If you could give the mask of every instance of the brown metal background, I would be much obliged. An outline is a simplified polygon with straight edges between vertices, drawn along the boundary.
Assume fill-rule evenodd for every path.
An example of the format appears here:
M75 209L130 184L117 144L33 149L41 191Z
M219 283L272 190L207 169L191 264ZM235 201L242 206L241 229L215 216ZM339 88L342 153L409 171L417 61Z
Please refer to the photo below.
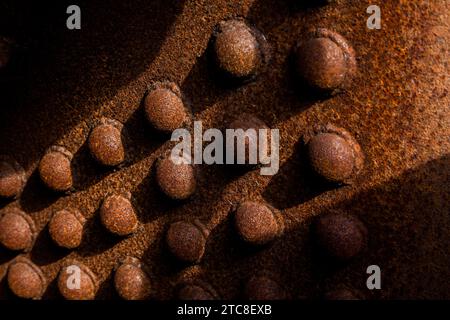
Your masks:
M102 282L98 298L117 298L112 285L111 272L117 261L129 254L141 257L151 268L155 299L169 299L172 295L172 286L182 279L201 278L210 282L225 299L239 297L244 280L258 269L268 269L277 273L292 297L318 297L326 290L344 285L360 290L368 299L450 298L450 228L449 173L450 169L449 78L449 20L450 5L447 0L379 0L382 11L382 30L367 30L366 25L368 0L338 0L332 5L307 9L295 4L295 0L259 0L225 1L216 0L170 1L129 0L122 1L79 1L82 11L82 31L70 31L65 28L66 2L7 1L0 13L0 31L17 39L17 53L10 66L0 77L0 153L12 154L25 167L30 178L21 198L13 202L2 202L1 206L18 206L32 216L41 231L30 257L43 271L51 282L44 298L59 298L54 281L62 261L68 258L76 258L92 268ZM153 161L169 146L148 128L139 107L148 83L154 79L168 79L176 82L191 102L195 118L203 121L204 128L219 127L241 112L254 112L281 133L280 173L272 177L260 176L257 170L240 175L222 166L202 166L196 195L186 203L174 204L160 195L152 178ZM296 87L291 75L290 54L293 46L308 28L325 27L341 33L353 44L358 56L359 73L352 90L329 99L311 98ZM211 74L205 50L215 23L234 15L244 16L266 35L273 48L273 59L268 70L254 82L232 89L222 88ZM358 139L366 155L366 167L355 185L331 189L324 188L311 178L303 160L299 140L310 125L327 122L346 128ZM367 225L370 233L369 248L359 257L344 265L331 265L316 254L310 235L311 219L330 208L341 208L358 215ZM231 225L230 209L243 198L262 199L281 210L286 220L286 234L272 245L261 250L250 251L237 241ZM117 171L107 171L98 167L88 155L85 143L92 121L104 115L125 123L129 143L127 163ZM185 268L172 260L164 249L163 237L166 224L178 218L201 218L212 230L205 257L199 265ZM73 152L77 192L67 196L54 196L43 188L34 170L47 147L60 143ZM109 235L99 223L97 209L104 195L115 191L131 191L142 225L141 231L129 238L119 240ZM45 226L53 212L68 205L78 207L89 220L85 238L80 248L72 252L62 252L52 244ZM367 265L378 264L382 271L382 290L371 292L365 288ZM15 254L0 249L0 278ZM11 297L3 280L0 286L0 298Z

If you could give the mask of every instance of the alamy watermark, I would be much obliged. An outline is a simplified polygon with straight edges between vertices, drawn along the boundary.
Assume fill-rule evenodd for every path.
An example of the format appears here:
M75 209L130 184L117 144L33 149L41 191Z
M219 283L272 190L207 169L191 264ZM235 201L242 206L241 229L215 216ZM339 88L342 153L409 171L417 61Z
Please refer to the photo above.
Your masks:
M367 28L371 30L376 29L378 30L381 29L381 10L379 6L377 5L371 5L367 8L366 13L371 14L370 16L367 20Z
M71 15L67 18L66 23L66 27L70 30L80 30L81 28L81 10L79 6L77 5L71 5L67 7L66 13Z
M66 12L69 16L66 21L66 27L70 30L81 30L81 8L77 5L71 5L67 7ZM377 5L370 5L366 11L371 16L367 20L367 28L372 30L377 28L377 30L381 29L381 8Z
M260 171L261 175L273 175L277 173L279 169L279 129L225 129L225 136L221 130L213 128L203 132L202 121L194 121L193 137L189 130L182 128L174 130L171 137L171 141L178 142L171 151L171 160L176 164L240 164L261 165ZM203 142L209 142L204 149Z
M377 265L371 265L367 267L366 273L371 275L367 278L366 285L369 290L377 289L377 290L381 289L381 268Z
M66 285L68 289L73 290L79 290L81 286L81 270L79 266L75 265L71 265L66 268L66 273L70 275L67 278Z

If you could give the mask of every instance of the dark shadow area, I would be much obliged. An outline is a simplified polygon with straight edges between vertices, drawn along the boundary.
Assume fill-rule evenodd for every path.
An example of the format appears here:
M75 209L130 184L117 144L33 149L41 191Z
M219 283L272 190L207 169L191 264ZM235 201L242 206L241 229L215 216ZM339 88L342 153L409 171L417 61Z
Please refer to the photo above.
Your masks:
M147 175L136 188L132 192L133 202L137 208L145 208L145 212L140 213L139 221L146 223L162 216L169 215L173 213L177 214L190 211L194 212L194 216L198 218L210 217L211 213L211 203L215 203L221 196L223 190L230 181L238 176L233 177L226 169L224 165L194 165L196 178L196 189L194 194L186 200L176 200L170 198L160 190L159 186L156 179L156 169L157 161L156 159Z
M282 278L286 278L284 271L293 266L282 263L286 259L285 235L263 246L252 246L244 242L237 233L234 224L233 214L231 211L229 216L218 224L212 231L208 240L205 255L202 262L206 267L204 269L212 285L219 283L228 283L225 287L219 287L219 291L225 299L242 299L244 294L243 289L248 279L257 273L266 274L270 274L274 279ZM296 251L290 251L288 256L296 255ZM287 283L280 281L280 285L284 287ZM304 267L299 264L298 268ZM285 256L280 259L280 255ZM299 247L294 245L295 248Z
M156 160L151 168L150 172L132 192L132 200L135 208L145 208L145 212L138 212L139 220L143 223L147 223L158 218L158 217L163 216L181 206L192 200L190 199L179 201L171 199L162 192L159 187L156 180Z
M337 259L328 255L325 250L318 242L315 227L317 219L312 219L310 225L309 232L311 251L311 258L314 265L313 272L313 276L314 276L322 280L317 283L322 283L324 279L333 275L339 270L344 270L348 266L354 261L356 261L365 254L367 254L367 248L362 252L355 257L350 259L346 261ZM318 215L326 213L324 212Z
M108 276L104 281L99 284L99 286L98 290L96 294L97 299L106 300L120 300L119 296L116 292L114 285L114 271L111 271Z
M224 98L231 89L228 82L221 78L214 61L211 47L213 40L210 40L207 47L202 56L198 58L196 62L182 84L181 89L191 109L195 120L195 115L197 115L216 102ZM236 83L234 87L239 86Z
M84 227L83 239L81 245L76 249L80 256L85 257L89 257L94 256L103 252L111 248L121 241L126 238L115 235L109 232L103 225L100 218L99 209L94 214L92 218L88 219Z
M144 110L144 99L142 99L140 106L128 119L124 124L123 135L123 140L126 150L126 161L125 166L127 166L138 162L147 157L163 145L166 141L170 140L171 134L163 133L152 128L146 118Z
M217 58L214 47L215 47L215 43L217 30L217 25L215 30L212 34L205 52L202 56L203 60L206 58L206 63L203 61L203 66L208 67L207 70L202 70L208 73L213 83L219 88L226 90L235 90L242 86L243 86L256 80L261 70L257 72L248 76L240 77L236 77L223 70L219 66L220 64Z
M241 164L224 164L222 165L218 165L221 167L217 170L219 170L223 171L226 176L227 176L228 182L238 179L243 176L247 173L254 170L260 170L261 167L257 165Z
M51 190L46 187L41 180L39 174L38 169L36 169L29 178L24 188L19 200L20 205L23 210L27 213L31 213L35 212L40 211L48 207L58 200L62 196L66 193L58 193Z
M143 257L143 261L152 266L152 275L156 278L164 279L171 277L193 264L181 262L172 255L168 249L165 239L166 233L171 223L182 220L192 221L197 218L206 225L214 212L214 204L218 202L222 194L222 191L230 180L230 176L224 168L220 168L216 165L200 165L197 171L197 188L196 192L192 197L185 201L174 201L166 197L159 189L154 178L154 170L142 184L142 189L138 192L134 192L134 198L141 198L139 205L146 208L147 212L141 220L143 222L147 219L155 219L158 217L166 216L165 222L163 230L157 237L159 240L152 243L147 249ZM212 239L208 238L206 245L205 255L199 265L204 265L211 251L214 252L214 248L211 248ZM209 237L215 236L217 230L215 229L211 232ZM226 252L217 252L214 254L226 254ZM214 177L214 179L207 179L207 177ZM165 201L161 201L161 197L165 198ZM149 194L153 195L151 198Z
M228 121L221 130L223 135L223 147L222 151L224 164L216 166L220 166L220 170L226 171L226 175L228 182L235 180L249 172L255 170L260 170L264 166L259 161L259 151L260 147L259 143L255 143L256 145L256 151L257 159L255 164L250 164L250 154L249 156L250 149L246 142L245 145L244 163L238 165L238 143L239 139L235 137L234 141L233 146L228 147L226 140L226 128L232 127ZM232 157L232 163L227 163L227 157ZM239 120L239 115L238 117L232 120ZM247 128L240 128L244 130L247 130ZM258 128L252 128L256 130ZM243 138L247 141L247 138ZM259 139L255 140L259 142ZM255 132L258 134L258 131Z
M46 300L57 300L61 301L64 299L63 298L59 292L58 286L57 281L58 283L58 276L48 283L47 287L43 295L43 299Z
M287 4L290 10L295 11L293 12L298 11L310 9L310 10L322 7L328 4L334 4L332 3L336 0L306 0L308 1L302 0L284 0Z
M0 198L0 209L4 208L6 205L14 201L16 199L12 198Z
M207 167L205 172L213 172L210 170L214 170L214 174L212 176L216 177L216 181L221 183L221 189L223 189L231 182L239 178L249 172L255 170L259 170L260 166L259 164L249 164L249 152L247 147L245 150L245 164L237 164L237 139L234 139L235 143L233 149L234 150L228 149L226 142L226 135L225 131L229 124L225 124L221 130L223 137L223 144L222 148L223 164L204 165L203 168ZM227 163L227 153L232 154L233 159L233 163ZM204 146L210 143L212 142L205 142ZM213 156L216 155L214 150ZM211 174L207 174L207 176L211 176ZM204 183L212 183L209 181Z
M261 94L254 95L257 100L251 102L260 104L261 113L267 113L267 118L273 117L276 113L276 121L271 126L276 129L276 123L280 123L307 109L316 103L330 98L330 94L325 92L317 92L308 87L304 83L298 76L295 69L295 57L294 50L299 38L293 38L280 39L276 38L279 29L283 26L283 28L289 28L288 17L295 13L299 13L299 19L307 19L298 27L301 29L295 32L300 37L305 34L310 27L306 22L311 10L317 10L311 1L294 1L301 6L302 4L306 5L295 10L290 6L291 0L280 1L272 0L264 0L260 1L255 1L248 14L247 18L250 23L255 23L255 27L259 29L267 38L268 43L272 46L272 58L268 65L267 70L260 75L257 80L261 90ZM281 41L285 41L285 43L277 43Z
M218 165L214 164L210 165L202 164L204 165L198 165L197 176L197 185L198 187L193 202L188 205L192 208L196 208L197 212L197 217L207 218L209 220L213 212L212 204L219 202L222 195L228 184L242 176L239 174L230 172L230 171L227 165Z
M303 104L307 105L311 105L315 103L320 102L327 100L331 98L340 92L338 90L332 91L321 90L312 87L308 84L305 81L297 71L296 66L296 57L295 48L293 48L289 54L287 60L286 75L292 89L295 93L297 97Z
M9 288L7 281L7 277L5 276L0 282L0 297L1 295L2 299L12 301L20 301L21 299L16 296Z
M156 279L160 279L171 276L189 266L193 264L190 264L181 262L174 257L169 250L166 243L166 234L169 227L169 223L164 226L163 230L160 235L159 240L152 243L147 249L142 258L142 261L151 267L151 275ZM159 264L155 264L152 262L157 260Z
M15 74L18 80L7 86L1 86L0 93L2 104L0 111L0 136L8 138L2 141L1 149L14 150L30 143L29 131L34 133L32 146L28 152L28 157L21 156L24 167L27 168L37 155L36 151L44 149L77 123L87 118L94 109L113 97L117 90L133 80L143 72L157 55L167 33L176 17L182 10L185 1L172 0L166 1L148 1L144 0L97 2L83 0L76 3L81 9L81 30L68 30L66 26L67 8L73 2L50 0L37 2L29 0L8 1L3 6L9 9L0 12L0 33L13 38L18 49L8 69L8 73ZM16 128L27 128L27 132L21 132Z
M91 156L87 140L78 150L74 155L72 160L71 165L73 176L73 185L75 190L80 191L88 189L90 186L94 185L102 180L118 168L112 167L102 166Z
M309 3L312 1L299 0L301 1L291 0L260 0L258 1L254 1L252 6L246 18L250 23L255 25L259 30L264 31L265 34L270 33L273 29L282 24L284 20L294 12L291 2L296 2L298 6L302 3Z
M276 208L281 209L285 209L293 207L308 201L324 192L337 188L335 184L330 183L317 176L310 167L306 154L306 147L301 139L296 145L292 155L280 168L279 172L273 176L270 182L263 193L264 199Z
M296 55L293 48L288 54L281 70L285 70L284 81L285 90L288 90L296 101L296 109L289 111L280 115L282 121L289 118L294 113L299 113L309 108L315 104L329 99L332 97L331 93L317 90L310 87L306 84L296 71L295 64Z
M58 246L52 241L48 231L48 227L47 226L38 234L30 255L30 260L34 263L38 265L45 265L53 263L63 258L68 255L72 251Z
M85 190L99 182L112 173L132 165L140 161L159 148L169 137L163 135L152 130L145 120L142 108L138 108L123 125L121 138L125 151L125 158L123 162L117 166L106 166L99 163L95 159L91 154L89 148L88 136L83 144L74 155L72 162L72 170L74 178L74 189L78 191ZM93 123L91 127L95 126Z
M266 250L272 246L274 242L259 246L249 244L243 241L239 236L236 230L234 218L234 212L232 211L227 218L223 220L220 224L216 226L208 238L207 247L204 259L208 261L218 261L225 260L234 261L243 259L247 259L260 252ZM225 251L224 248L228 248Z
M22 252L19 251L12 251L0 246L0 265L12 260Z
M306 259L312 259L313 280L325 287L335 287L341 285L350 285L359 290L368 298L387 299L449 299L449 284L447 280L450 276L449 254L450 240L450 200L450 193L448 187L450 183L450 154L439 159L433 160L417 168L408 171L400 176L374 188L360 193L349 200L335 205L333 209L342 210L359 217L367 226L369 233L369 245L361 254L347 262L337 262L328 257L311 241L312 247L311 254L296 263L302 263ZM367 267L374 264L380 266L382 274L382 286L385 290L375 290L370 293L364 285L368 276L365 272ZM298 236L314 239L311 227L306 234L304 229L299 230Z

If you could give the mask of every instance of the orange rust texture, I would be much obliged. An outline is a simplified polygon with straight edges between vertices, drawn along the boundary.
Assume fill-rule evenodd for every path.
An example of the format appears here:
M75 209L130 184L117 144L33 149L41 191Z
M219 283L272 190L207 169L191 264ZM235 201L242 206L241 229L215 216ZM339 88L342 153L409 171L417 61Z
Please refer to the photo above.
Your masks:
M319 8L299 9L289 0L258 0L224 1L217 0L167 1L132 0L82 3L82 31L65 30L64 1L50 9L31 8L12 12L16 16L31 14L36 25L27 28L26 19L17 19L1 27L24 43L7 74L10 80L1 79L0 152L13 155L31 177L20 199L0 205L22 208L34 218L40 233L29 258L41 267L48 280L54 280L65 259L74 258L90 267L101 282L98 298L116 298L112 282L112 268L131 252L150 266L156 299L170 299L177 281L201 278L212 284L222 298L240 297L243 282L259 268L277 272L292 297L317 297L327 290L347 286L357 289L370 299L411 298L450 298L450 240L449 173L450 169L449 78L449 2L445 0L426 1L404 0L379 1L382 11L382 30L367 30L366 25L368 0L337 0L335 4ZM221 127L241 112L254 113L272 127L280 129L280 172L272 177L260 176L258 170L236 175L223 166L202 166L196 195L187 202L176 204L162 197L154 181L154 161L169 147L165 140L148 129L140 104L151 80L169 80L177 83L191 104L195 119L203 121L204 128ZM359 72L352 89L329 99L312 99L297 90L291 76L290 55L295 44L309 28L324 27L340 32L356 49ZM219 21L234 15L244 16L266 35L273 49L273 59L266 72L252 82L233 89L222 88L211 75L205 50L214 27ZM303 133L314 124L328 122L346 128L357 138L366 156L365 168L354 185L325 190L309 177L299 142ZM344 209L359 216L367 225L370 235L369 247L361 256L344 265L326 265L316 253L310 234L311 219L330 208ZM280 210L285 219L285 235L263 250L249 251L237 240L232 226L230 211L243 198L263 200ZM199 265L183 268L169 256L163 242L166 225L180 218L198 218L212 229L204 258ZM103 116L123 122L129 139L126 162L120 169L109 171L99 167L89 155L85 142L92 124ZM43 188L35 172L39 159L50 145L63 145L74 154L75 193L57 197ZM135 235L123 239L114 238L100 225L97 209L106 194L130 191L142 226ZM88 220L85 237L80 247L68 253L57 250L47 235L46 225L52 213L67 206L78 207ZM371 292L365 286L367 265L378 264L382 271L382 290ZM1 249L0 254L0 277L4 275L8 263L15 255ZM44 298L58 297L57 289L53 282ZM0 297L10 297L2 282Z

